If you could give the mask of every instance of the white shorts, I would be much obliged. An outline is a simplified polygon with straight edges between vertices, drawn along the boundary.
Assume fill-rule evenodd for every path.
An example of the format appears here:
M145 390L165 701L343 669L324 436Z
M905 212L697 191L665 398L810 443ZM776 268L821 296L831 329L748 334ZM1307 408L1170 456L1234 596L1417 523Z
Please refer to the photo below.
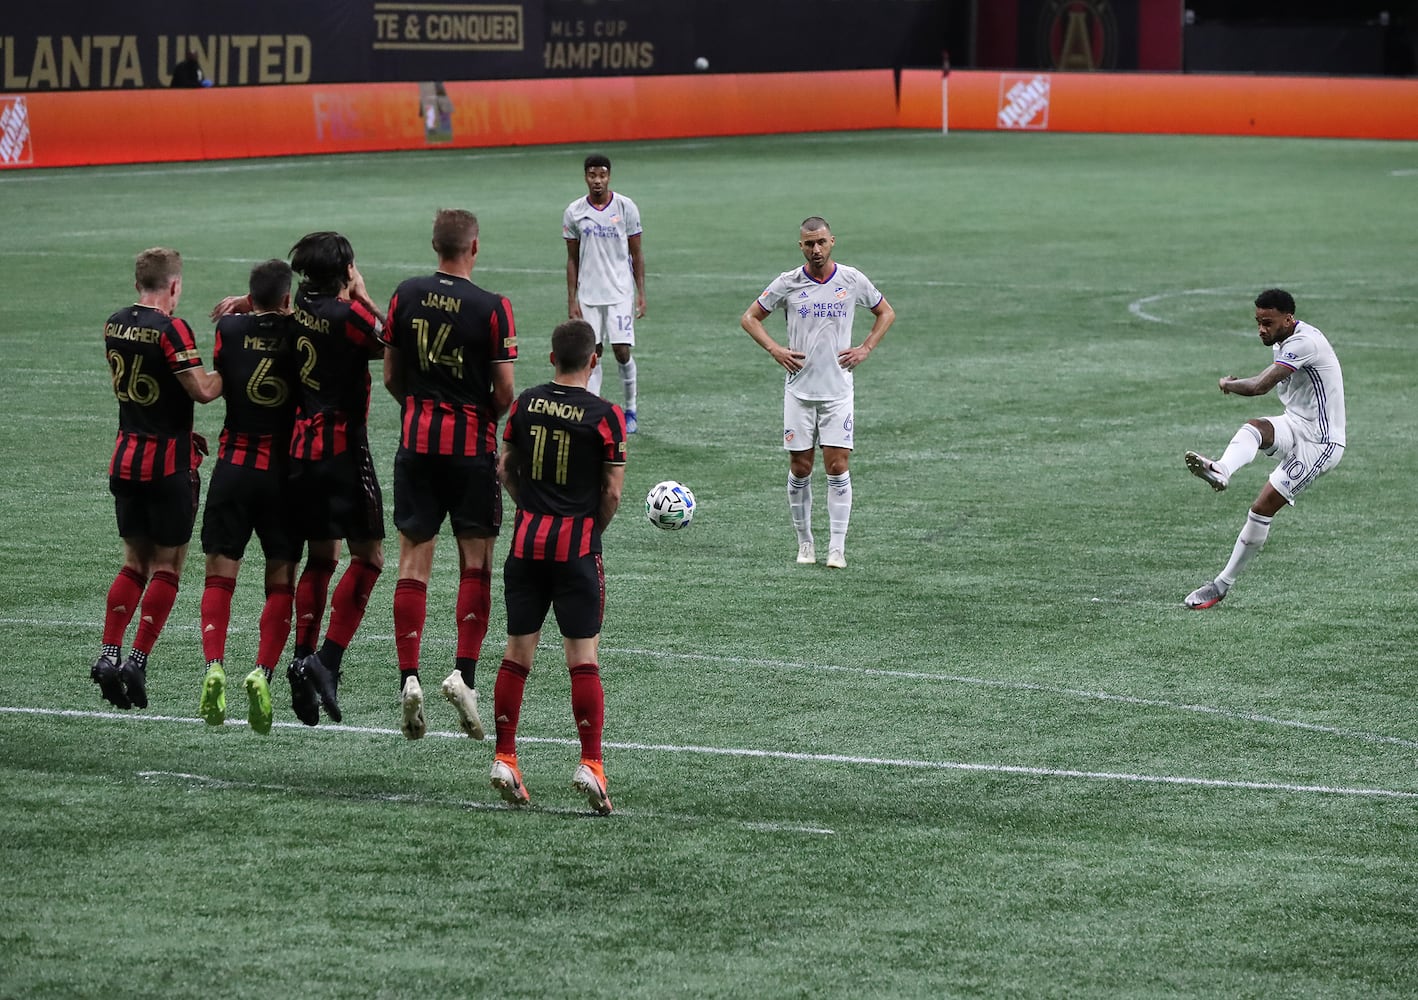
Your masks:
M817 445L853 449L854 415L854 397L850 395L839 399L820 401L803 400L786 391L784 397L784 423L783 442L785 450L794 451L813 450Z
M1274 444L1264 452L1269 456L1280 456L1280 463L1269 476L1269 482L1292 506L1297 496L1323 474L1336 466L1342 458L1345 446L1311 440L1304 435L1304 429L1287 415L1263 417L1274 429Z
M635 345L634 323L635 315L634 300L628 300L624 302L608 305L589 305L580 303L583 318L592 326L595 332L597 344L606 343Z

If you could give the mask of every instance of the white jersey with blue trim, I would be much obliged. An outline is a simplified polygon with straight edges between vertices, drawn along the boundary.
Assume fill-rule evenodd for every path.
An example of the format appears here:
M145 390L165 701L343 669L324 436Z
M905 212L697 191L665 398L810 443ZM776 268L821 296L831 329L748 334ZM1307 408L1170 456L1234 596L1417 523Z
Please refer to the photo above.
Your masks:
M629 238L642 234L640 213L632 200L613 191L609 203L599 208L592 206L587 195L573 201L563 213L563 239L579 241L579 260L577 276L577 298L584 305L616 305L634 301L636 289L628 245Z
M1277 384L1276 392L1288 415L1303 423L1313 441L1344 446L1346 442L1346 421L1343 379L1339 361L1331 345L1322 332L1308 323L1297 321L1295 329L1285 340L1272 346L1274 362L1292 370L1292 374Z
M872 310L882 301L883 295L861 271L846 265L834 264L833 272L821 281L811 278L805 266L780 274L757 299L758 306L770 314L781 304L787 316L788 349L805 354L802 368L786 377L787 392L803 400L828 400L849 397L853 391L853 373L841 367L837 355L851 346L853 321L857 305Z

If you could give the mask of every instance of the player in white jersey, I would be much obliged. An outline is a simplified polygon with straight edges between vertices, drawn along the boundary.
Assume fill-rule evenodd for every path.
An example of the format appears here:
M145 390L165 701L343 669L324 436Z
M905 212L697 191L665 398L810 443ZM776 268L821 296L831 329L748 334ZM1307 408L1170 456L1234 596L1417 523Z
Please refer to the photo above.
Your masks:
M595 331L598 357L603 353L605 342L610 341L625 394L624 411L628 433L637 431L637 367L631 351L635 342L635 320L646 316L645 268L641 245L642 227L638 208L631 199L610 190L610 160L602 154L591 154L584 159L584 175L589 194L572 202L564 212L562 230L568 253L567 270L568 318L588 321ZM593 367L589 391L601 394L602 365Z
M783 443L790 456L787 496L798 543L797 563L816 563L810 517L812 503L811 480L816 446L821 446L827 474L830 530L827 567L845 568L845 540L853 500L848 461L853 447L854 413L853 372L880 342L895 319L894 310L863 272L831 260L835 239L826 220L812 216L801 224L799 244L807 265L780 274L741 316L741 327L786 370ZM787 316L787 346L775 342L762 323L781 304ZM851 345L853 320L857 306L869 309L875 317L870 331L859 346Z
M1225 598L1235 579L1266 542L1273 516L1342 459L1346 443L1344 387L1340 364L1330 343L1318 329L1294 318L1294 297L1281 289L1267 289L1255 299L1255 317L1261 342L1273 349L1273 364L1252 378L1239 379L1227 375L1218 381L1224 394L1260 396L1275 388L1286 412L1280 415L1249 420L1234 436L1221 458L1213 461L1193 451L1184 457L1190 471L1219 491L1226 489L1232 476L1262 450L1281 459L1252 505L1225 569L1219 575L1187 596L1185 606L1198 610L1213 607Z

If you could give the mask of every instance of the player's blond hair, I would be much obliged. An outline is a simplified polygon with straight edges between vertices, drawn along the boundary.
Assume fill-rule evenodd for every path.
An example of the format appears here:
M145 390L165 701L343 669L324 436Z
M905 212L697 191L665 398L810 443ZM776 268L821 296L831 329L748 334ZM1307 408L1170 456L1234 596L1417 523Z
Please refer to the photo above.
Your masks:
M458 257L465 252L477 237L479 232L479 224L476 215L468 211L460 209L441 209L435 215L432 240L433 248L440 258L447 259Z
M172 281L182 275L182 261L179 252L171 248L155 247L144 250L138 254L135 261L135 282L138 289L144 292L164 292Z

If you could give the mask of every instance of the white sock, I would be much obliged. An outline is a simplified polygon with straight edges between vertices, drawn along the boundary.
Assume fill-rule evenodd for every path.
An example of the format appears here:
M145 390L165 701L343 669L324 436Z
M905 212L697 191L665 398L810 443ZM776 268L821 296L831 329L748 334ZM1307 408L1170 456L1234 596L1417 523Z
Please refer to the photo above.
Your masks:
M1215 462L1224 471L1228 478L1241 468L1250 463L1257 455L1261 439L1260 433L1253 425L1245 424L1235 434L1220 459Z
M844 551L852 503L852 490L850 472L845 472L838 476L828 476L827 480L829 489L828 506L830 529L829 551Z
M637 407L637 371L636 362L633 356L624 364L618 364L618 369L625 395L624 409L634 411Z
M799 479L789 473L787 481L787 492L791 518L800 545L812 542L811 525L812 492L811 487L811 476Z
M1272 519L1249 511L1247 519L1239 534L1229 561L1215 582L1223 594L1234 584L1236 578L1254 556L1260 552L1268 536Z
M598 363L592 370L588 379L587 389L592 393L600 396L603 378L603 371L602 366Z

